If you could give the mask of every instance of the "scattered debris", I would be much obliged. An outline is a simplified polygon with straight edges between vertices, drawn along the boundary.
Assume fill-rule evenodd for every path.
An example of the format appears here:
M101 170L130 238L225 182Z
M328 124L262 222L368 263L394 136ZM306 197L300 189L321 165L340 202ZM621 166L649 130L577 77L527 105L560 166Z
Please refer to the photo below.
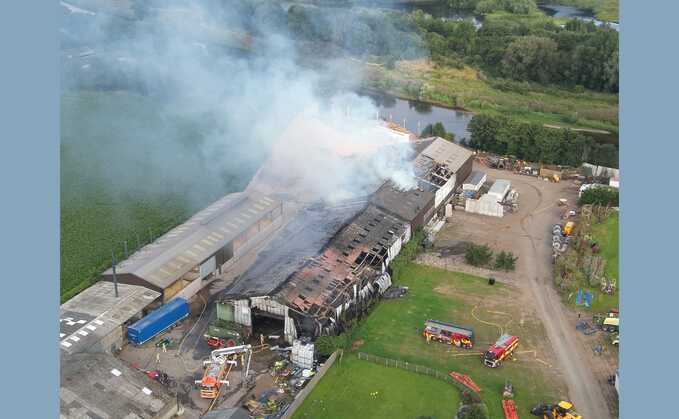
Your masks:
M408 292L409 288L406 286L400 286L398 287L393 285L390 287L384 292L383 297L386 299L394 299L399 298L403 296Z

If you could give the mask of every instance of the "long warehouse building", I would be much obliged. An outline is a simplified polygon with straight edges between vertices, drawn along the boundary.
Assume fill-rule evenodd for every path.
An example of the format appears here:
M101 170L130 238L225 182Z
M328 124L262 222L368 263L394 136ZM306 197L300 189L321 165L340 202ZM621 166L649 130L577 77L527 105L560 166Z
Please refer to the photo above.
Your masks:
M308 225L324 221L306 213L297 222L300 226L293 230L285 229L277 240L290 243L283 252L274 242L263 249L254 265L232 287L222 294L217 306L218 318L242 324L254 331L260 318L279 320L288 343L300 336L314 337L341 332L344 326L343 322L364 312L371 301L392 285L388 267L417 229L429 228L436 223L442 223L445 204L471 172L473 152L439 137L412 142L417 154L413 162L418 186L407 190L399 189L390 181L385 182L372 196L363 208L333 236L328 229L315 230ZM312 230L306 242L313 245L303 246L293 244L301 239L299 231Z
M189 299L236 263L241 257L269 236L282 225L283 213L282 202L269 197L234 193L226 196L195 215L186 222L175 228L135 253L115 267L115 279L120 283L143 286L161 293L163 304L176 296L180 296ZM102 280L114 281L113 267L102 274Z

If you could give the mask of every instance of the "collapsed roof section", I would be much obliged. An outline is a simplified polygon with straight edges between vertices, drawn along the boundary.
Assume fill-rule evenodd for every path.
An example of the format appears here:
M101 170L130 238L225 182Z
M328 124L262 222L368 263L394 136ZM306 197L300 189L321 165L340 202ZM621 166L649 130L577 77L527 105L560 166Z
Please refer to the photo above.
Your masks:
M302 267L311 257L319 255L336 233L367 206L367 201L352 201L332 206L328 206L308 208L297 213L281 232L258 253L256 263L250 268L229 288L221 296L226 299L266 295L270 293L288 279L294 272Z
M320 255L311 259L286 282L277 293L277 297L294 309L307 315L319 318L331 318L340 306L355 298L356 286L362 288L363 282L367 281L383 271L388 263L398 252L402 243L410 238L410 230L408 224L373 205L370 206L339 232Z
M455 143L439 137L428 138L432 141L415 159L415 168L418 179L433 185L437 188L441 188L445 184L468 163L473 156L473 152ZM458 179L461 181L465 179Z

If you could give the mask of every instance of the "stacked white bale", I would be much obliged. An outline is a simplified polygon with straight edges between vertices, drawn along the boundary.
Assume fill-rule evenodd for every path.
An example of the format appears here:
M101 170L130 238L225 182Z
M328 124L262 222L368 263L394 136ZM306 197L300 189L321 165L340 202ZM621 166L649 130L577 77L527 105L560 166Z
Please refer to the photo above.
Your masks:
M291 354L291 360L293 364L301 368L308 369L312 369L314 362L314 343L306 343L299 340L294 340L293 342Z
M465 200L465 211L468 212L497 217L503 217L504 213L504 207L496 200L496 196L486 194L477 200L469 199Z

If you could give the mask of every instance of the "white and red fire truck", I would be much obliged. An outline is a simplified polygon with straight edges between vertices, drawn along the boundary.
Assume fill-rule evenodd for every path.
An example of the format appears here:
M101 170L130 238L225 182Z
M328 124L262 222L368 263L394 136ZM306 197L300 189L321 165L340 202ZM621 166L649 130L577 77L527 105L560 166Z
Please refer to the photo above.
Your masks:
M472 329L456 325L435 320L426 320L423 335L428 341L432 340L453 345L467 349L473 348L474 333Z

